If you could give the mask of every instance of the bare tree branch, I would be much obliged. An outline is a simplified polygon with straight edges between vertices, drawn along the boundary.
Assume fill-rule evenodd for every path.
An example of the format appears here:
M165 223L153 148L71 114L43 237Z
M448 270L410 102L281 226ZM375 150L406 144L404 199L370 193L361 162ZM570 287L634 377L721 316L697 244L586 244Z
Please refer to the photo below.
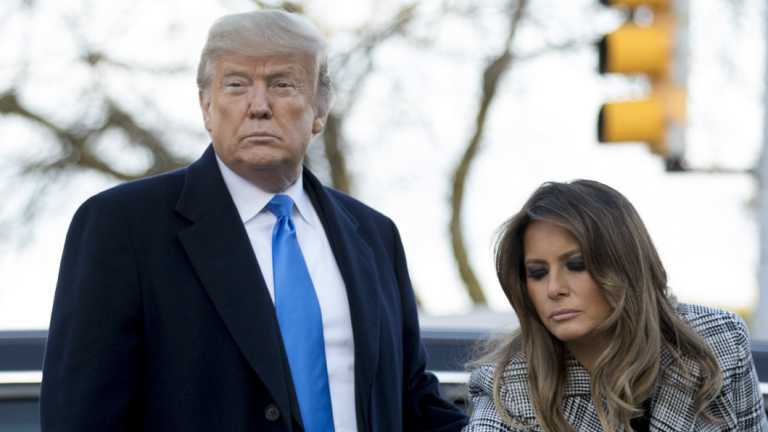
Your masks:
M488 113L495 96L500 81L505 72L509 69L513 58L512 49L512 43L519 27L526 8L526 0L515 1L516 6L512 15L505 45L502 50L488 65L484 71L482 81L482 94L476 115L474 132L453 175L451 202L451 217L449 226L453 251L461 278L465 285L472 301L476 304L487 304L486 297L470 263L465 243L462 222L462 209L465 192L465 186L469 171L480 146L486 126Z
M569 40L561 41L557 43L552 43L534 50L514 55L514 60L520 62L530 61L542 56L558 52L569 51L581 48L595 46L600 39L590 38L579 38Z
M402 34L414 18L418 3L414 2L403 6L397 11L391 19L385 21L386 23L381 29L369 30L372 26L368 25L363 26L362 30L358 30L359 40L355 47L343 54L337 57L338 65L339 70L345 70L352 59L358 56L362 56L365 58L371 58L373 51L385 41L395 35Z
M76 167L91 169L121 180L130 180L152 175L182 166L186 161L176 157L168 152L167 147L156 133L141 125L129 114L112 101L107 98L104 121L95 127L74 126L69 128L61 127L21 105L12 89L0 96L0 114L18 116L38 125L52 134L59 149L60 157L52 161L42 161L28 165L24 171L28 174L56 171ZM119 130L124 132L132 144L147 149L152 156L152 164L143 171L138 173L131 173L118 170L94 152L92 146L104 133L111 130Z
M174 156L168 152L167 146L157 134L149 129L140 125L133 116L121 109L114 101L108 100L107 110L108 114L105 123L99 132L103 132L111 128L117 128L122 130L127 133L132 143L143 147L149 150L152 155L153 163L141 176L152 175L156 174L177 168L188 162Z
M129 64L115 59L103 52L95 50L84 50L80 60L93 67L104 65L110 66L133 72L141 72L153 74L178 74L186 72L190 69L186 66L181 64L173 65L154 66L142 65L134 63Z
M343 89L344 93L341 102L337 101L327 119L323 135L323 143L326 157L330 167L332 183L333 187L348 193L352 192L352 180L350 176L346 159L346 141L344 135L344 120L352 109L365 83L374 70L373 65L374 51L390 38L399 34L403 34L415 15L416 3L402 6L387 23L384 27L368 31L360 36L360 42L353 48L335 59L337 63L336 72L337 82L351 83ZM355 59L359 59L360 66L354 67Z
M343 150L344 146L343 139L344 135L340 129L342 124L342 118L335 113L330 112L327 119L323 136L323 140L325 155L331 168L331 180L334 188L347 193L351 192L351 183L346 160Z

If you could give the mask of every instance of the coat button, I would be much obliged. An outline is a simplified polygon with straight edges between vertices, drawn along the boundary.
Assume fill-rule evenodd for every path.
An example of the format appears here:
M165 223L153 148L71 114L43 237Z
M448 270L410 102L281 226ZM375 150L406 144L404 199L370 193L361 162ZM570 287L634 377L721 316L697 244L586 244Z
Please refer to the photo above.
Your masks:
M266 419L270 421L274 421L278 420L280 416L280 412L278 408L273 404L270 404L266 406L265 411L265 415Z

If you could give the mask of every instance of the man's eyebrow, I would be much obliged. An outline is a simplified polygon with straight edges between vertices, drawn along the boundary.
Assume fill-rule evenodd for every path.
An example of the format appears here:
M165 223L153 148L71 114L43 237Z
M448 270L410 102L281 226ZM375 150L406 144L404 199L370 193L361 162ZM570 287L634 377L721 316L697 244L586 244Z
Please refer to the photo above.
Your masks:
M228 71L223 74L224 77L238 77L249 78L249 74L243 71L237 70L230 70L232 71Z
M267 77L282 76L302 76L306 74L304 69L296 65L286 65L282 66L278 66L271 68L267 71Z

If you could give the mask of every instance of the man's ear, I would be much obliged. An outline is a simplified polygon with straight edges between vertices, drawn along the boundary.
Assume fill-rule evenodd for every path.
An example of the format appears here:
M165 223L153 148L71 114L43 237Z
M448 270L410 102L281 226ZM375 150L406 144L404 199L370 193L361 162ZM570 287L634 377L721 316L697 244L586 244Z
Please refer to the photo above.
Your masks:
M313 122L312 127L312 133L315 134L319 134L323 129L325 125L326 117L328 116L324 116L322 117L316 117Z
M199 100L200 106L203 116L204 123L206 130L211 131L211 128L209 127L210 117L210 112L209 112L211 101L210 96L207 91L201 90L199 93Z

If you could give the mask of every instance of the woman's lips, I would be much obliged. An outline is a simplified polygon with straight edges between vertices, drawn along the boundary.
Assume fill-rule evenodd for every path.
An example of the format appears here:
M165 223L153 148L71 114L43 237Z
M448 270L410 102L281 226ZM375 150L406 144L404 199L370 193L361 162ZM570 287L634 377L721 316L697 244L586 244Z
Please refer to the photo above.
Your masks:
M568 320L573 318L581 314L581 311L576 310L572 309L561 309L563 310L558 310L550 314L549 318L553 321L559 322Z

